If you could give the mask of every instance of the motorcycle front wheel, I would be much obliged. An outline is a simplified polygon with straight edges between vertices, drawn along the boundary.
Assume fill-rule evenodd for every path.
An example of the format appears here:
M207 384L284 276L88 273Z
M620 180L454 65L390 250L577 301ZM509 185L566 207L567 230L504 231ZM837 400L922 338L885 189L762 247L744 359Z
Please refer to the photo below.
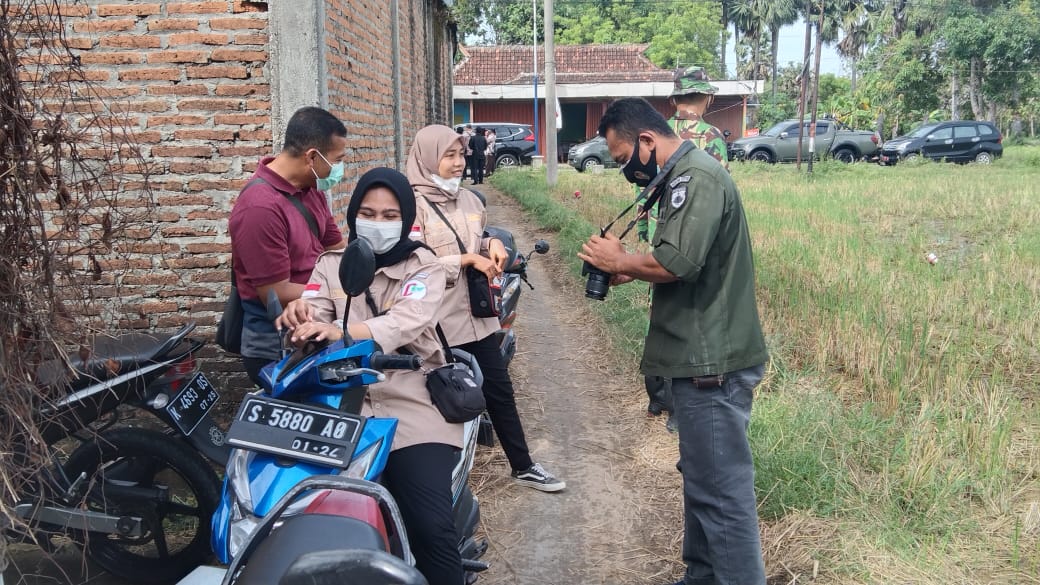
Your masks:
M132 583L173 583L210 558L210 522L219 502L220 482L216 474L197 453L182 442L159 432L137 428L123 428L104 433L74 450L64 468L67 477L74 481L83 473L86 479L81 483L82 505L89 510L129 519L140 518L140 534L74 531L71 537L84 548L89 558L107 571Z

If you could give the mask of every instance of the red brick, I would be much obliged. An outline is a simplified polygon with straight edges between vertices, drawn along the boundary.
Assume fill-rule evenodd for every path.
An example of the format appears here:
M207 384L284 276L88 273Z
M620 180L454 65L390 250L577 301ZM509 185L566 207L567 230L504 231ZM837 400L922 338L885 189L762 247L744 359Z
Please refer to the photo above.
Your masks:
M171 162L168 169L172 173L180 173L184 174L191 173L224 173L229 171L232 164L228 161L199 160L188 162Z
M231 253L231 247L230 243L197 243L195 244L186 244L186 250L190 253L196 254L203 253Z
M95 45L95 40L87 37L67 37L65 40L65 44L70 48L83 50L92 49Z
M229 217L229 213L224 211L192 211L187 214L186 219L190 220L203 219L225 220Z
M201 179L197 179L188 182L188 191L193 192L228 191L240 191L247 181L221 180L217 181ZM212 204L212 200L206 204Z
M100 47L131 48L159 48L161 45L161 40L158 36L138 35L109 35L100 37Z
M250 146L242 145L240 146L230 146L218 148L218 154L221 156L247 156L258 157L266 155L268 152L267 146Z
M239 85L233 84L221 84L216 87L215 94L219 96L234 96L269 95L269 86L257 84L243 84Z
M173 285L182 282L177 274L171 273L149 273L138 275L127 275L123 276L122 281L124 285Z
M267 20L258 18L248 18L238 17L236 18L214 18L209 21L211 30L243 30L248 29L261 30L267 28Z
M196 256L185 258L172 258L164 260L164 265L173 269L186 269L213 268L220 265L220 259L211 257Z
M151 149L151 155L161 157L210 157L213 153L213 147L207 145L203 146L156 146Z
M177 105L179 110L206 110L210 111L225 110L239 110L241 103L239 100L229 99L183 99L178 101Z
M149 53L146 58L148 63L204 63L209 62L208 51L181 50L163 51Z
M265 129L258 129L260 130L248 131L239 131L239 139L246 141L268 141L272 140L272 131Z
M85 32L89 33L94 32L106 32L127 31L136 27L136 20L132 19L106 19L104 20L90 20L74 22L72 26L74 32Z
M180 246L175 244L169 244L146 242L135 242L128 244L121 244L116 247L117 251L141 254L157 255L167 253L176 253L180 251Z
M121 65L139 63L143 62L144 55L139 52L85 52L80 55L82 64L110 64Z
M119 16L132 15L139 16L156 15L161 13L161 4L138 4L107 5L101 5L97 6L97 16Z
M263 124L269 121L269 117L264 115L248 114L222 114L213 116L213 123L220 125L238 125Z
M152 324L146 319L129 319L123 318L118 320L118 327L122 329L150 329Z
M85 70L59 71L51 72L48 76L49 82L54 83L81 82L92 81L97 82L108 81L110 77L110 72L103 70L95 70Z
M211 317L209 319L210 323L205 323L206 318L183 315L166 315L159 317L156 321L156 327L163 328L181 327L189 322L195 322L196 325L208 325L215 323L215 318Z
M166 95L189 96L201 96L209 94L209 90L205 85L199 84L191 84L179 83L175 85L157 85L149 86L147 91L151 95Z
M157 293L160 298L186 297L188 296L208 298L216 298L216 292L210 288L194 287L189 288L164 290Z
M210 45L224 45L228 44L228 35L225 33L199 33L195 32L191 33L180 33L169 35L169 46L177 46L201 44Z
M191 280L198 282L209 282L220 283L227 282L229 275L227 270L222 270L218 271L201 271L193 273Z
M90 7L85 5L64 3L57 4L53 3L37 3L33 8L33 13L37 15L48 15L52 16L56 14L79 17L90 15ZM17 8L11 9L14 14L22 14Z
M165 237L213 237L217 235L217 232L213 229L197 229L184 226L162 228L162 235Z
M214 204L212 197L206 196L195 195L175 194L177 195L164 196L158 197L158 204L166 206L203 205L208 206Z
M246 110L253 111L265 111L270 110L270 101L266 99L254 99L252 100L247 100L244 106Z
M146 28L151 31L186 30L197 30L200 22L196 19L174 19L169 18L165 19L158 19L149 21Z
M269 37L265 34L248 33L250 34L239 34L234 36L234 43L238 45L267 45Z
M249 77L248 71L245 67L235 66L219 66L209 65L211 66L187 67L187 77L190 79L209 79L216 78L239 79L245 79Z
M143 303L136 308L141 315L160 313L165 313L176 312L179 308L178 303L167 301L162 302L153 302Z
M255 172L258 166L258 161L251 161L249 162L243 162L242 167L243 172L247 173L251 173Z
M216 141L234 141L236 138L236 132L232 130L197 129L174 130L174 136L175 140L193 140Z
M121 71L118 78L122 81L146 81L153 80L176 81L180 79L181 73L177 68L151 68L149 69L134 69Z
M177 114L179 115L155 116L148 116L146 126L151 127L169 125L200 125L206 122L206 118L202 116Z
M97 261L103 271L122 271L134 269L148 269L152 268L152 263L150 258L141 259L104 259Z
M237 13L246 12L267 12L267 7L266 2L255 2L239 0L235 0L233 4L233 12Z
M212 51L212 59L215 61L248 61L252 62L259 61L267 61L268 57L266 51L260 50L251 50L222 48Z
M199 14L216 13L227 14L227 3L224 1L209 1L207 2L171 2L167 4L167 12L170 14L184 13Z
M162 112L170 110L170 106L167 102L157 100L147 101L135 100L128 102L115 102L108 104L109 109L114 112Z

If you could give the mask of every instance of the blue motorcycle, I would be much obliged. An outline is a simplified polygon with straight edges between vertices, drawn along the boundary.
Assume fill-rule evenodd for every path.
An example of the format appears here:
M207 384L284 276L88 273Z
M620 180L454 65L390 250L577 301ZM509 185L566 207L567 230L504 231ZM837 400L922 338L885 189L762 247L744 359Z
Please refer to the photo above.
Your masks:
M223 584L331 583L420 585L427 583L416 569L399 509L392 496L378 481L389 456L398 420L359 416L368 386L384 379L383 369L419 369L422 360L417 356L383 354L372 340L352 340L345 334L344 339L330 344L310 343L262 370L263 389L246 395L228 433L227 441L234 449L229 459L221 502L213 518L212 546L219 560L230 567L218 573ZM474 537L479 520L479 503L467 485L476 447L480 419L465 424L463 448L453 473L454 513L461 555L469 584L488 565L478 560L488 548L485 540ZM362 294L371 284L375 269L371 248L360 238L348 246L341 264L340 281L349 298ZM217 582L211 575L195 574L181 583ZM460 357L480 377L476 362L463 353Z

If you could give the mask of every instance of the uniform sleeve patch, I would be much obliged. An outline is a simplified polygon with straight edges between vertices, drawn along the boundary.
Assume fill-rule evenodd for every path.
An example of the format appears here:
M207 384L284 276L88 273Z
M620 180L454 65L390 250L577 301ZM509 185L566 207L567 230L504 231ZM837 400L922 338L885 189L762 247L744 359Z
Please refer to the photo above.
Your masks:
M301 294L301 298L315 297L319 295L321 287L321 285L317 283L306 284L304 291Z
M402 286L401 297L409 299L419 300L425 297L428 289L425 283L415 279L411 279Z
M689 182L691 178L688 174L684 176L680 176L672 180L669 185L673 190L680 185L685 184Z
M413 225L408 236L413 239L422 239L422 228L418 225Z
M426 279L429 277L429 273L423 272L418 272L420 273L416 273L413 277L413 279Z
M680 208L685 202L687 197L687 191L685 187L683 187L678 189L674 189L671 193L671 206L676 209Z

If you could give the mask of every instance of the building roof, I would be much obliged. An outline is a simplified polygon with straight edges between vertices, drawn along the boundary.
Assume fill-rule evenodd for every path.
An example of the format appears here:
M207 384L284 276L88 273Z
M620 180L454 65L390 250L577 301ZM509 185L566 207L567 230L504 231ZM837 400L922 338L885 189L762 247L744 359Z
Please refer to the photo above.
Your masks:
M627 44L623 45L561 45L555 47L556 84L582 84L648 82L671 82L673 77L672 71L657 67L644 54L649 44ZM534 49L529 45L505 45L485 47L462 47L463 59L456 67L453 82L457 85L532 85L533 51L537 49L539 77L544 80L544 49L540 46Z

